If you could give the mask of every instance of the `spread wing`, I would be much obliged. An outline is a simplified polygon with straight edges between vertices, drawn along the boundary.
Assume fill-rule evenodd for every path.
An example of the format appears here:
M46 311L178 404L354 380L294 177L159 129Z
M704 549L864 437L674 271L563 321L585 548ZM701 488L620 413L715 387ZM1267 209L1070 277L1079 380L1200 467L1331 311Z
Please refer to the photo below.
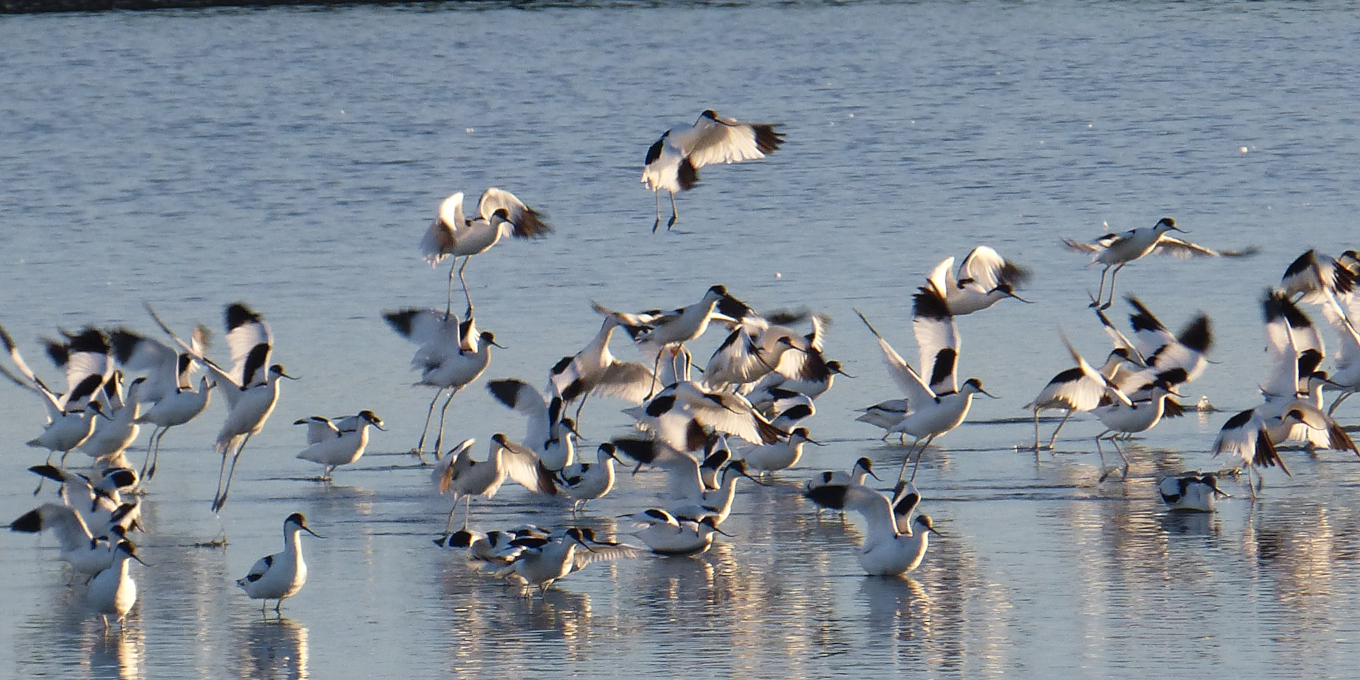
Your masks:
M1219 251L1163 234L1157 243L1152 252L1156 254L1169 255L1180 258L1201 257L1246 257L1254 255L1259 252L1259 248L1251 247L1238 251L1229 250Z
M944 296L932 286L920 287L913 297L913 330L919 348L922 371L928 372L928 384L932 392L938 394L957 392L957 362L960 345L957 329Z
M908 404L919 404L935 400L935 395L925 383L917 372L895 351L858 310L854 310L879 341L890 376L906 393Z
M507 215L505 219L513 225L512 235L516 238L543 238L554 230L542 220L542 215L522 202L510 192L493 187L485 190L479 201L478 211L482 219L489 221L497 210L505 210Z
M783 141L781 134L775 130L773 125L744 123L728 119L720 119L701 116L692 129L678 132L672 131L669 137L672 144L679 148L695 169L711 164L738 162L763 158L765 154L776 150Z

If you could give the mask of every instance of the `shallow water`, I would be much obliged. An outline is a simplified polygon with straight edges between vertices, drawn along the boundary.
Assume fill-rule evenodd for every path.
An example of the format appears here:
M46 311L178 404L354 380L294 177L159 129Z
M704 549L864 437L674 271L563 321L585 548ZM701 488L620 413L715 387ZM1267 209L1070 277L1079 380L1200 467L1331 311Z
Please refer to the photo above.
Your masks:
M1106 340L1084 304L1099 275L1057 243L1175 217L1194 241L1215 247L1262 246L1260 257L1239 261L1145 260L1119 278L1176 329L1200 308L1214 316L1217 364L1186 390L1230 412L1251 405L1266 369L1257 299L1302 249L1355 247L1359 154L1352 94L1360 84L1350 56L1360 20L1346 4L940 3L906 4L571 5L528 9L496 4L14 16L0 21L1 261L0 319L37 367L40 336L87 323L124 323L151 332L140 303L151 300L173 326L219 325L222 304L243 299L267 316L290 374L277 413L244 454L231 501L219 518L209 511L222 406L168 435L139 542L141 601L122 636L105 636L55 559L52 537L4 536L0 673L22 677L257 677L602 675L817 677L839 672L975 678L1012 674L1141 677L1167 669L1245 677L1343 677L1358 663L1356 462L1335 452L1287 454L1293 478L1272 471L1256 505L1238 484L1212 517L1168 517L1152 489L1159 474L1223 465L1205 453L1225 413L1165 422L1130 447L1130 478L1099 484L1091 418L1070 423L1054 456L1015 449L1033 437L1022 407L1068 361L1056 334L1061 326L1089 357L1104 354ZM557 357L577 351L599 327L589 301L627 310L688 304L718 282L759 309L805 306L834 316L827 351L853 374L819 401L812 435L824 442L770 488L744 486L720 544L698 559L638 559L591 567L530 600L466 569L456 555L431 546L448 507L409 456L429 397L406 366L413 348L384 325L379 310L443 303L446 271L421 264L414 247L444 195L504 186L547 213L558 232L542 242L501 244L467 268L480 323L504 344L484 378L521 377L537 384ZM795 493L807 475L870 455L890 472L904 451L854 419L854 409L897 395L855 306L913 361L909 295L934 263L985 242L1036 271L1026 298L960 320L963 370L997 393L928 453L918 482L944 537L908 580L866 579L850 551L859 537L853 519L817 515ZM675 231L651 235L653 198L636 183L646 145L708 106L738 118L782 122L789 144L764 162L702 170L702 187L682 197ZM232 585L258 556L278 550L281 519L299 510L326 539L305 541L311 581L274 622ZM388 424L359 463L320 485L292 419L373 408ZM28 511L41 408L19 389L0 388L5 469L0 519ZM524 424L477 385L454 400L447 438L518 436ZM509 486L492 502L474 502L474 523L483 527L568 521L561 505L524 505L524 491ZM663 476L645 470L589 510L585 525L626 532L612 517L652 506ZM584 434L596 441L625 432L617 401L587 405ZM225 535L226 549L194 547Z

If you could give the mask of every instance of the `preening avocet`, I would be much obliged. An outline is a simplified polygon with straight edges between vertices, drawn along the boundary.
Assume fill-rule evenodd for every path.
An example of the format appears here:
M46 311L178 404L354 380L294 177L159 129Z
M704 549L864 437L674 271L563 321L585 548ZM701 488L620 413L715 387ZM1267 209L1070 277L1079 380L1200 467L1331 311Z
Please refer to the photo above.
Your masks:
M192 377L198 365L193 356L204 354L210 343L210 331L201 325L195 328L191 337L191 346L195 352L179 352L162 343L124 328L115 329L109 336L115 359L127 370L144 373L146 381L138 391L138 398L145 402L151 402L152 406L136 418L135 424L153 424L153 431L148 443L148 453L141 472L142 479L150 479L155 475L161 441L170 428L188 423L204 411L210 402L212 388L216 386L205 373L195 390Z
M467 315L472 316L473 307L463 274L471 256L486 252L502 238L533 239L545 237L554 230L542 221L540 213L529 207L508 191L492 187L485 190L478 202L478 218L474 220L465 219L463 211L463 192L456 192L442 202L437 216L421 240L420 247L424 260L435 267L446 257L453 256L453 264L450 269L447 313L451 312L453 281L456 272L467 298ZM458 256L465 257L462 266L457 266Z
M1238 251L1217 251L1166 235L1171 231L1185 231L1177 227L1175 220L1165 216L1151 228L1140 228L1120 233L1108 233L1090 243L1083 243L1065 239L1064 243L1071 249L1092 254L1091 265L1104 264L1100 288L1091 306L1106 309L1112 305L1115 289L1115 279L1121 267L1153 253L1172 255L1179 258L1198 257L1241 257L1253 255L1258 251L1253 247ZM1110 290L1107 302L1102 305L1100 301L1103 297L1105 277L1113 266L1114 270L1110 277Z
M965 258L956 275L953 269L954 257L948 257L933 270L929 277L930 284L944 295L950 312L955 316L962 316L983 310L1006 298L1012 298L1026 303L1030 302L1014 293L1029 279L1029 271L1003 258L993 249L987 246L980 246L973 249Z
M491 331L479 332L471 316L462 322L454 315L433 310L410 308L402 310L383 313L383 317L396 332L419 346L411 361L411 367L421 370L421 380L416 384L434 387L438 390L430 404L422 434L417 446L412 451L424 463L423 448L435 405L445 389L450 391L442 409L435 449L436 455L442 450L442 437L447 410L453 397L485 372L490 360L490 346L505 348L497 343Z
M937 437L952 430L964 421L971 405L972 396L979 393L996 398L983 389L981 381L975 378L968 379L959 391L936 394L915 370L894 350L860 312L856 312L878 341L891 377L907 394L907 411L902 419L889 429L889 434L912 435L916 440L908 451L898 478L903 477L912 452L920 448L912 477L913 481L925 448ZM947 363L949 376L953 375L953 358L946 358L943 351L936 360L936 375L940 374Z
M762 158L778 149L784 140L774 124L744 123L733 119L719 117L714 110L704 110L693 126L679 126L666 131L647 151L641 182L656 195L656 220L652 231L659 229L660 215L659 192L664 189L671 193L672 215L668 223L668 231L679 217L675 206L675 193L693 188L698 181L697 170L706 165L718 163L731 163Z
M329 480L334 469L339 466L354 463L362 456L369 441L369 426L384 430L383 422L373 411L365 409L356 415L332 421L322 416L313 416L295 421L294 425L308 425L307 435L308 447L297 454L297 458L324 465L322 480Z
M301 590L307 579L308 571L301 549L300 534L304 531L317 537L323 538L308 527L304 515L300 513L293 513L286 518L283 524L285 548L283 552L262 557L252 566L246 576L235 581L251 599L262 599L262 615L270 599L276 600L276 612L280 612L282 600L291 597Z
M93 610L101 615L106 631L109 626L109 616L112 615L121 628L125 619L135 604L137 597L137 585L128 573L128 563L131 559L146 565L136 554L134 545L126 540L121 540L115 546L112 552L112 565L100 572L91 580L87 593L87 602Z
M864 542L856 551L860 564L867 574L874 576L897 576L916 569L923 560L928 548L928 533L942 534L934 528L932 519L927 515L917 515L910 523L910 531L901 531L891 501L882 494L864 485L834 485L820 487L814 492L813 500L822 507L857 511L866 521ZM914 501L906 513L909 517Z
M277 404L281 378L297 379L287 374L282 364L270 364L273 341L272 332L262 316L238 301L226 306L224 314L226 338L233 364L229 372L200 354L194 358L204 364L220 386L228 405L228 414L216 440L215 447L222 460L217 491L212 506L213 512L219 512L226 502L237 463L250 438L261 430ZM159 326L185 351L193 353L195 348L177 337L148 304L146 309ZM228 456L231 460L230 471L227 467Z
M1158 486L1160 496L1170 511L1213 512L1216 497L1231 497L1220 489L1215 475L1211 473L1187 472L1177 476L1169 476L1162 479Z
M432 478L441 494L453 490L454 499L444 533L447 537L459 500L465 500L464 528L467 528L471 497L476 496L492 498L508 478L532 491L552 496L558 493L551 474L542 464L534 452L519 444L509 441L504 434L498 433L491 438L489 457L484 461L473 461L470 450L476 439L464 440L439 461L432 472Z

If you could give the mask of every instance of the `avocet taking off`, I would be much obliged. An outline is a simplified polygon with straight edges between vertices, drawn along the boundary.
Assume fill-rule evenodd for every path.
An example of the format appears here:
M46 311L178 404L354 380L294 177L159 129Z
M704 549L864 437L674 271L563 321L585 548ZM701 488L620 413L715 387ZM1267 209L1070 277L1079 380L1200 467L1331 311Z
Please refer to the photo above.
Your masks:
M1115 289L1115 278L1122 267L1153 253L1173 255L1180 258L1197 257L1241 257L1253 255L1259 250L1253 247L1238 251L1218 251L1166 235L1170 230L1185 232L1177 226L1175 220L1165 216L1152 227L1135 229L1121 233L1109 233L1088 244L1065 239L1064 243L1071 249L1092 254L1091 265L1104 264L1100 288L1091 306L1106 310L1112 305ZM1112 269L1108 299L1103 305L1105 276Z

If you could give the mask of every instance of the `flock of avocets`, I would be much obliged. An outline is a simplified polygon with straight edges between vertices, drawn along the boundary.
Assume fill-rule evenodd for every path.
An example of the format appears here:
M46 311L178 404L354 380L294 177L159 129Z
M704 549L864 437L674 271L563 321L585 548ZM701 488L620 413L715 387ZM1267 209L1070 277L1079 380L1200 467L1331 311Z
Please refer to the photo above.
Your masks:
M642 555L692 555L708 549L732 510L737 484L795 466L811 436L805 423L842 368L822 355L826 318L812 313L760 315L717 284L692 304L668 311L620 312L595 304L604 324L586 348L549 368L545 392L522 380L490 380L490 394L528 419L523 439L494 434L485 460L474 460L475 440L467 439L443 454L444 419L452 399L487 371L496 336L477 327L464 272L470 259L505 238L540 238L552 232L539 213L507 191L489 187L480 197L475 220L464 216L462 192L445 199L419 247L431 266L451 256L446 309L406 309L382 314L392 328L418 346L412 361L422 384L436 389L415 454L422 460L438 400L446 393L435 432L432 483L454 500L438 545L465 550L470 561L492 575L542 589L593 562ZM30 369L10 335L0 328L11 366L0 365L2 374L44 401L49 423L28 445L49 450L48 461L30 470L61 485L61 503L46 503L9 524L17 532L54 531L75 580L87 581L90 608L121 623L137 599L128 561L139 559L128 533L139 529L139 496L154 476L164 434L204 413L215 387L228 407L215 447L222 460L212 511L224 508L243 449L272 414L286 370L272 361L272 334L262 315L237 302L224 312L230 369L208 358L209 330L199 326L184 340L146 306L168 343L126 328L88 328L45 343L47 354L66 373L66 391L59 394ZM989 395L979 379L957 377L959 335L953 317L980 312L1017 293L1028 274L987 246L979 246L955 270L953 257L939 263L913 297L913 325L920 361L913 367L859 314L879 342L889 373L904 395L866 408L858 419L912 442L890 497L866 485L874 461L861 457L850 471L823 471L806 482L804 496L819 508L856 511L866 520L858 561L871 576L898 576L920 565L935 529L929 516L917 513L916 469L929 443L963 423L975 394ZM1275 446L1298 441L1315 448L1359 451L1330 413L1360 386L1360 297L1354 293L1360 258L1353 250L1334 258L1310 250L1297 259L1262 303L1273 368L1262 385L1263 403L1228 419L1211 448L1247 471L1250 494L1260 491L1259 468L1284 465ZM1107 429L1095 438L1105 480L1103 440L1129 465L1120 441L1181 413L1177 388L1203 374L1212 340L1209 317L1200 315L1175 335L1139 300L1130 296L1132 336L1125 336L1105 314L1114 301L1116 276L1123 267L1150 254L1240 257L1254 251L1215 251L1171 236L1175 221L1166 217L1153 226L1068 245L1104 267L1092 308L1115 344L1101 367L1093 367L1068 343L1074 366L1056 375L1026 407L1035 413L1035 452L1043 448L1038 415L1047 409L1067 412L1046 447L1074 412L1092 412ZM491 498L508 478L537 494L566 497L575 517L616 485L615 462L664 468L669 480L657 506L630 514L637 546L600 537L588 528L523 526L503 531L474 531L468 518L473 497ZM675 194L694 186L701 166L764 158L784 141L774 125L743 123L705 111L694 125L670 129L647 152L642 182L657 195L656 231L661 222L660 191L668 190L676 223ZM307 417L307 446L296 457L324 465L322 479L361 458L380 417L368 409L344 418ZM260 559L238 583L250 598L280 602L298 592L308 575L299 542L307 520L295 512L284 521L285 550ZM576 450L580 414L590 396L628 400L640 434L604 441L592 457ZM1210 512L1222 491L1214 474L1189 473L1160 480L1159 491L1171 510ZM1299 304L1316 304L1341 337L1331 374L1321 369L1326 356L1322 334ZM686 346L716 324L728 335L704 367L694 366ZM624 329L645 361L620 361L609 350L616 329ZM139 470L124 455L144 425L152 426L145 461ZM77 473L64 466L73 449L94 459L92 470ZM461 282L467 306L461 319L452 312L455 277ZM1325 411L1324 390L1342 392ZM464 508L461 529L452 531L460 500Z

